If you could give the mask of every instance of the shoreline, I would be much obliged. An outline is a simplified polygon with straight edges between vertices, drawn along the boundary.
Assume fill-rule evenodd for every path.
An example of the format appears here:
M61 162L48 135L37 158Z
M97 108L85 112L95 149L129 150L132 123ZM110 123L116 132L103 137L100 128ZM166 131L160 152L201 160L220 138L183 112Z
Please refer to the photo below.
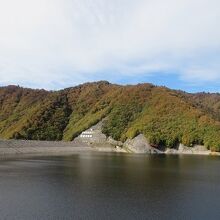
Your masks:
M0 140L0 159L2 158L28 156L66 156L75 154L83 152L104 152L108 153L112 152L118 153L137 154L139 153L134 153L130 152L125 149L117 147L111 146L113 147L107 146L89 145L89 144L77 141L68 142L60 141L46 141L24 140ZM193 155L220 156L220 152L202 151L195 151L191 150L185 151L180 151L172 149L167 149L166 151L158 153L164 155Z
M90 147L82 143L73 142L51 141L42 141L22 140L0 140L0 158L20 156L53 156L68 155L75 154L81 152L88 152L95 151Z

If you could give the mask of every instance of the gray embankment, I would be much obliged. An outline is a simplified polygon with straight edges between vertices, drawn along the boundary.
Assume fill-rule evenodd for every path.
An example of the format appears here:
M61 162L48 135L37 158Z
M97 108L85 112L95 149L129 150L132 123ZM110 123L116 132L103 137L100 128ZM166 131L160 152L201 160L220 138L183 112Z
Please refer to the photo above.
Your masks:
M16 155L64 155L73 154L79 152L88 152L93 150L93 148L89 147L87 144L74 141L73 142L51 141L40 141L18 140L0 140L0 157Z

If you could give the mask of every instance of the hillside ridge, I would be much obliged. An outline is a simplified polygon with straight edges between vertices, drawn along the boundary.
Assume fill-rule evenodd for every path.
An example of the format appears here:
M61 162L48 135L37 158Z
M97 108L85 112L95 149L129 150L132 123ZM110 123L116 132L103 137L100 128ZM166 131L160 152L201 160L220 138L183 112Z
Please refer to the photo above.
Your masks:
M71 141L83 131L96 124L104 118L106 123L103 126L103 133L115 139L124 142L135 137L140 134L144 135L152 145L158 147L162 146L173 147L180 143L189 146L197 144L205 145L213 151L220 151L220 94L216 93L188 93L183 91L170 89L162 86L158 86L148 83L143 83L135 85L122 85L112 84L106 81L100 81L82 84L57 91L47 91L43 89L31 89L13 85L0 87L0 138L5 139L51 140L58 140Z

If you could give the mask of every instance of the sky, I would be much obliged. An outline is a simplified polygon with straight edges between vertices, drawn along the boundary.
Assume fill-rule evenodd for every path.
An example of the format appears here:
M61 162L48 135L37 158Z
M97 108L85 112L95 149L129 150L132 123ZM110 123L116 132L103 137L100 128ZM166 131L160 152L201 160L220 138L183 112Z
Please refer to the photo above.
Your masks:
M34 88L43 88L53 90L71 86L90 81L107 80L113 83L126 84L133 84L145 82L149 82L191 92L205 91L210 92L220 92L220 0L214 0L78 0L0 0L0 86L12 84Z

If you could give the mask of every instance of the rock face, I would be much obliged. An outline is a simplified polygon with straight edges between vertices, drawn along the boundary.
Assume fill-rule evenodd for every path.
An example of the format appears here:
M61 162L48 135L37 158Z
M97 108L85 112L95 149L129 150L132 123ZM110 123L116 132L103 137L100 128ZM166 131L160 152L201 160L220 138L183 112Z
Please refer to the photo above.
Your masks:
M192 147L188 147L182 144L179 144L177 148L176 149L172 149L170 148L166 149L165 153L168 154L193 154L208 155L212 152L205 147L206 146L200 145L195 145Z
M108 143L112 145L118 147L116 146L120 147L123 147L123 143L121 141L117 141L112 138L113 137L108 137L107 140Z
M161 153L160 151L155 148L154 148L150 145L148 141L145 137L145 136L141 134L139 135L133 139L129 139L123 144L124 148L130 152L135 153L150 153L148 154L155 153Z
M104 150L108 149L110 151L122 152L139 153L161 153L160 151L152 147L149 143L145 136L141 134L136 137L133 140L129 139L124 143L120 142L122 141L117 141L110 137L107 138L105 134L102 133L102 127L103 123L102 121L88 129L80 134L74 141L86 143L100 150Z

